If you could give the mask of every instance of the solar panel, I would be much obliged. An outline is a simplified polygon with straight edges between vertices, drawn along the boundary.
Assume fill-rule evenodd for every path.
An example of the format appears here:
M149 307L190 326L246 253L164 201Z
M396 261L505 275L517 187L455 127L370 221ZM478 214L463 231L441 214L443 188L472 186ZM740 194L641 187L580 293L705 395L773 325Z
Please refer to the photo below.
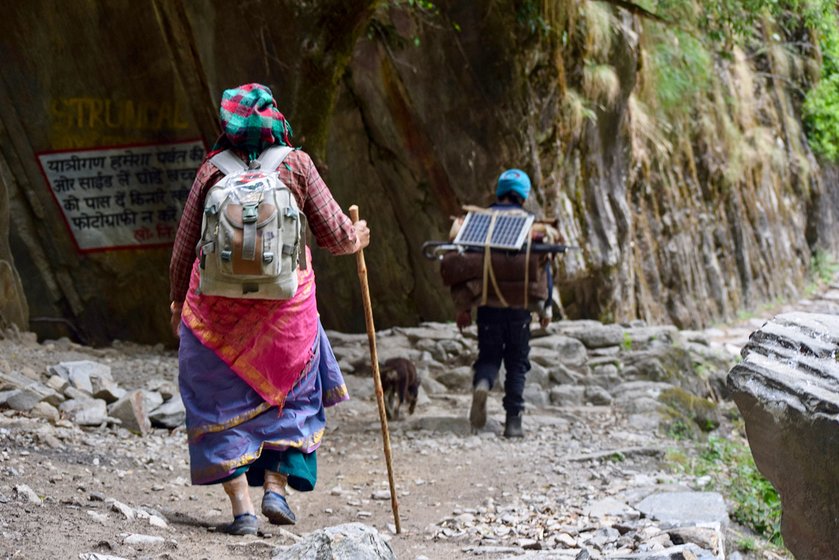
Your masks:
M484 247L488 245L492 248L520 251L528 236L535 218L534 216L525 212L509 211L469 211L453 243L457 245Z

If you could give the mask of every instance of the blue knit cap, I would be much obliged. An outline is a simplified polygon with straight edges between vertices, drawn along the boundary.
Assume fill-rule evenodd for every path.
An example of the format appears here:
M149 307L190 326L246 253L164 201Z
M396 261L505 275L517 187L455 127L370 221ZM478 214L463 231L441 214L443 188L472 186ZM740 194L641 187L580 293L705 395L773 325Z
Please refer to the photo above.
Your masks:
M497 184L496 195L499 198L511 193L516 195L523 200L527 200L531 187L530 177L523 171L518 169L508 169L499 176Z

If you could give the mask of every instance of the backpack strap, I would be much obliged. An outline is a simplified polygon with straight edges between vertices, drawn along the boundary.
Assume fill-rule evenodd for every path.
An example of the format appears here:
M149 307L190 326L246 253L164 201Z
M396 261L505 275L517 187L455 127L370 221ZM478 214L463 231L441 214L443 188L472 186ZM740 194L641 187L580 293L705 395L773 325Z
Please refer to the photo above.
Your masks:
M275 145L268 148L260 154L256 161L260 164L259 168L263 171L269 172L276 171L279 166L284 160L294 149L293 147Z
M259 164L259 168L266 172L271 172L276 171L288 155L295 150L295 148L284 146L275 145L266 149L256 160ZM298 225L300 234L297 246L297 267L302 270L306 270L307 267L305 250L306 246L306 216L301 212L297 212ZM283 252L285 253L287 247L283 246ZM288 247L293 250L293 247Z
M246 164L230 150L224 150L211 158L210 162L223 172L225 176L236 172L245 170L248 168Z

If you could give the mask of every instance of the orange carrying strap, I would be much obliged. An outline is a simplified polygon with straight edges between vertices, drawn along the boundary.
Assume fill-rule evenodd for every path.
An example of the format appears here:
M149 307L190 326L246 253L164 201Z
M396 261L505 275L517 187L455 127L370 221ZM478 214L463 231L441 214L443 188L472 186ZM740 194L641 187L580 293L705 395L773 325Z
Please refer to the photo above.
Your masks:
M496 223L497 213L493 213L486 235L484 242L483 275L482 280L482 289L481 306L486 305L488 300L488 289L490 281L500 303L505 307L511 307L504 297L498 283L492 264L492 256L490 244ZM523 301L523 308L527 309L529 305L529 299L530 263L532 252L532 235L528 235L525 254Z
M487 305L488 295L488 279L492 282L493 288L501 304L505 307L509 307L509 304L503 296L497 282L491 263L491 249L490 244L495 226L498 213L493 212L484 242L484 260L482 286L482 295L481 306Z
M525 261L524 291L524 295L523 300L525 309L528 309L529 299L529 266L531 254L532 239L532 235L528 235L527 240L527 245Z

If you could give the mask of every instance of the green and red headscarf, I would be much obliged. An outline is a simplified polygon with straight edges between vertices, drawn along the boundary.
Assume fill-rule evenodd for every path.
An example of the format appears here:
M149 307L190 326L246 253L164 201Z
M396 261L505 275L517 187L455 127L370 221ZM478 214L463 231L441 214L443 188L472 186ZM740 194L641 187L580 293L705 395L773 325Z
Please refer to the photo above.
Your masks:
M223 132L210 152L233 148L241 150L247 154L249 160L256 159L262 151L275 144L291 146L292 127L278 109L270 89L262 84L251 83L228 89L223 92L220 108L220 119Z

